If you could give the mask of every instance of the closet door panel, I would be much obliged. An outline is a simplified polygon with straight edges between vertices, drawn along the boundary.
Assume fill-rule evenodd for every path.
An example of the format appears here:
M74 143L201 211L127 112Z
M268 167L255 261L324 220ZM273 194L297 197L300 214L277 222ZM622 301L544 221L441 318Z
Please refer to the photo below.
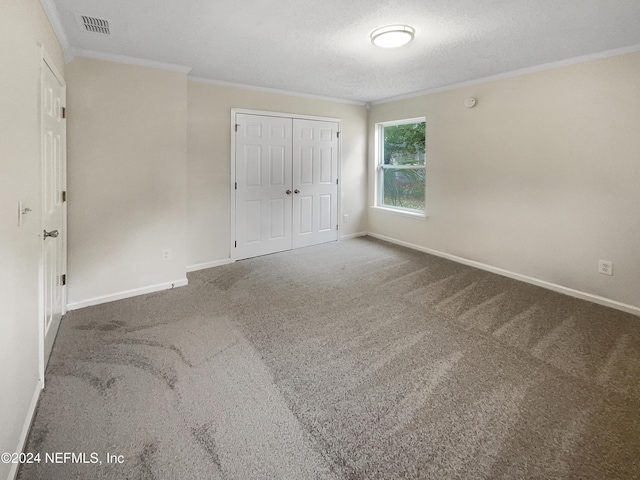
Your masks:
M236 151L236 258L241 259L292 249L292 136L292 119L257 115L237 114Z
M338 123L312 120L293 119L293 223L292 227L293 241L293 248L302 247L337 240L338 236L337 200L338 156Z

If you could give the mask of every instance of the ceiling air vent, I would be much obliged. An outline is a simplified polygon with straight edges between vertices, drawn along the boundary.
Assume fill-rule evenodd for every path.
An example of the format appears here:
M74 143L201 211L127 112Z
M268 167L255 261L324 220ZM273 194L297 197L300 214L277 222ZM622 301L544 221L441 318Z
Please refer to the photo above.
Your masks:
M109 21L107 20L89 16L85 15L75 14L79 24L83 27L85 31L95 33L99 33L109 35L110 31Z

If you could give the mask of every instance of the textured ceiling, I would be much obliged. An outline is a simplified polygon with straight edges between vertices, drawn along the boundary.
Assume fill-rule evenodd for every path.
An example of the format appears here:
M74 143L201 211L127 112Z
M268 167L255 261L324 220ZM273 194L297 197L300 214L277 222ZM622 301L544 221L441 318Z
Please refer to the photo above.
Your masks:
M596 53L640 45L640 0L315 0L41 0L51 17L56 11L66 39L68 56L79 49L192 67L190 76L357 101L367 102L450 85L530 67ZM387 50L373 47L368 36L377 27L395 23L408 24L416 29L415 40L405 48ZM84 32L76 18L76 13L107 19L111 26L111 36Z

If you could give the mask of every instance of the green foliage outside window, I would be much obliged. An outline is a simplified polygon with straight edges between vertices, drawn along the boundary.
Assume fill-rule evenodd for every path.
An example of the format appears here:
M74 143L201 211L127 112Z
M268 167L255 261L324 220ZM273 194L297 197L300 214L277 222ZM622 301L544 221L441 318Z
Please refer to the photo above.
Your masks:
M425 142L425 121L419 123L405 124L389 126L384 126L384 164L419 164L424 165Z
M381 165L383 175L382 182L382 205L425 211L425 122L418 122L396 125L382 126L381 131L383 138Z

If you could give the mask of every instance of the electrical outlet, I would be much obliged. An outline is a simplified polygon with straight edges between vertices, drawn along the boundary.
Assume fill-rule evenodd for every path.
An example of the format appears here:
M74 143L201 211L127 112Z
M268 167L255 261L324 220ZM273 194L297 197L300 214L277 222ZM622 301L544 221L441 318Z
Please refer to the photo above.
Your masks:
M598 272L602 274L612 276L613 274L613 262L609 261L601 260L599 260L598 267Z
M171 260L171 249L166 248L161 250L161 260L165 261L170 260Z
M343 223L348 223L349 221L349 216L348 214L344 214L343 217Z

